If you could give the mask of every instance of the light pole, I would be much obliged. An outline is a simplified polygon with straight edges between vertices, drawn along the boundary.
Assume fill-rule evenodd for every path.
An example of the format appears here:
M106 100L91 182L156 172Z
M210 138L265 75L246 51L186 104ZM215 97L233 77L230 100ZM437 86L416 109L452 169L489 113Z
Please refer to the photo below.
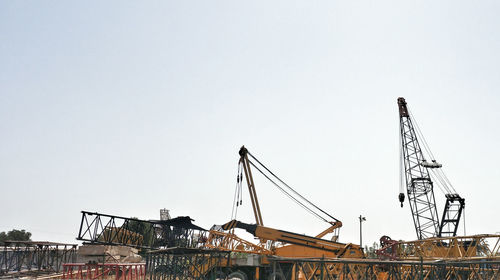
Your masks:
M363 248L362 243L362 222L367 220L366 219L366 218L361 215L359 216L360 228L360 247Z

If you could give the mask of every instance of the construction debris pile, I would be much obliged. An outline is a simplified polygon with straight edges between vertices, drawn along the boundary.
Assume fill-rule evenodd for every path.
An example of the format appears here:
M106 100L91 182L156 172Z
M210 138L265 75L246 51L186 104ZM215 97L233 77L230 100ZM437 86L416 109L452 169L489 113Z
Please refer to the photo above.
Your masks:
M138 254L139 249L127 246L95 245L83 245L78 248L77 255L77 262L80 263L138 263L143 262L143 258Z

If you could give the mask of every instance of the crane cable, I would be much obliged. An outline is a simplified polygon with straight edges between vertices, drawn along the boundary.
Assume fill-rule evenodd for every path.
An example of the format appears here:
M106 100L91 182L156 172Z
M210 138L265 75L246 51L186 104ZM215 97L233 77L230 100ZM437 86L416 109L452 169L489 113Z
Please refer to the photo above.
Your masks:
M251 161L249 159L249 163L274 185L283 193L288 197L294 201L307 211L319 219L328 222L327 220L317 213L315 212L306 205L298 200L298 199L294 197L280 186L268 176Z
M236 219L238 208L238 206L241 206L242 202L242 175L242 167L241 163L239 164L238 165L238 170L236 184L232 210L231 214L231 218L230 220Z
M453 187L451 183L442 170L439 170L440 168L436 172L433 168L431 170L434 176L441 184L440 186L438 183L438 186L444 194L456 193L456 191ZM414 117L411 111L409 110L410 115L415 124L415 130L418 136L418 138L422 139L422 143L425 151L430 156L432 161L435 161L435 157L430 148L419 126L417 121Z
M404 193L404 180L405 180L403 175L404 163L403 154L403 150L402 133L399 133L399 159L400 157L399 164L399 191L400 193Z
M453 186L448 178L444 173L442 170L442 169L437 170L439 171L444 179L448 184L450 186L454 193L457 193Z
M412 122L416 123L415 124L415 131L418 135L419 138L423 140L422 141L423 146L427 153L431 158L431 160L435 160L435 158L427 143L426 139L424 138L419 126L411 111L408 109Z
M446 195L447 194L451 193L451 192L448 188L442 187L447 185L443 182L443 178L436 173L437 171L433 170L435 169L430 169L431 173L429 174L436 180L432 180L434 181L438 183L439 184L436 184L442 192L442 193Z
M437 184L441 191L445 194L457 193L447 176L444 173L440 167L437 171L430 167L431 172L440 184ZM411 111L408 109L411 119L415 124L415 130L418 138L422 139L423 148L430 157L432 161L435 161L435 157L430 148L425 138L422 133L418 124Z
M402 124L400 123L400 131L399 135L400 143L400 147L399 151L400 155L400 160L399 164L400 168L400 183L399 181L400 189L400 193L404 193L404 183L403 172L403 168L406 168L405 164L404 151L403 147L405 144L403 141L403 135L402 137L403 131ZM428 154L432 154L426 143L425 139L420 131L417 123L410 111L411 118L408 118L408 120L411 124L415 123L415 130L414 128L415 133L418 138L423 140L423 145L424 149ZM443 194L449 193L449 190L442 189L446 184L442 182L442 178L437 177L437 181L442 183L437 185L438 187ZM430 169L433 173L434 169ZM406 169L405 172L406 174Z
M466 225L465 216L466 218L465 211L465 206L463 209L463 218L464 232L464 236L466 236Z
M270 170L249 152L248 151L248 155L253 159L261 166L270 174L281 183L289 190L297 196L311 206L330 218L337 222L340 221L335 218L320 208L300 194L287 184ZM251 161L249 160L250 164L255 168L281 191L290 198L306 210L318 218L328 223L330 222L319 214L319 213L315 211L306 205L298 199L281 187L268 176Z

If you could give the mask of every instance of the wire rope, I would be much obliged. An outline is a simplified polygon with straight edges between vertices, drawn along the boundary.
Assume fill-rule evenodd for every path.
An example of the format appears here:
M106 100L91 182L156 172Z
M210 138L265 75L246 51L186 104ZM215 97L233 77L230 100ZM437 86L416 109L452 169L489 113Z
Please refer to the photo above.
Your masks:
M443 170L439 167L438 170L434 172L434 169L431 168L435 176L436 179L437 177L439 182L443 186L447 193L447 194L456 193L457 193L451 182L445 174ZM426 152L431 158L431 160L435 161L435 157L430 148L427 142L425 137L423 135L417 121L410 110L408 110L411 117L415 124L415 129L418 136L422 141L424 149Z
M431 160L435 160L434 154L432 152L425 138L422 133L417 121L414 117L411 111L408 109L411 119L415 124L415 130L419 138L422 139L422 142L424 149L431 158Z
M453 186L453 185L446 175L442 169L439 169L441 170L437 170L440 172L444 179L447 183L452 191L455 193L457 193L454 187Z
M464 236L466 236L466 215L465 206L463 209L463 218L464 232Z
M436 171L432 169L430 169L431 171L430 175L436 180L432 180L438 184L436 184L443 194L447 194L450 192L444 187L445 185L444 183L443 185L442 178L434 172L436 172Z
M399 160L399 189L400 193L404 193L404 182L403 169L406 167L404 167L403 148L403 142L401 132L399 134ZM400 130L402 129L400 126ZM400 125L401 127L401 122Z
M312 214L321 220L328 222L328 221L315 212L304 204L305 203L300 202L297 198L294 197L289 193L281 187L274 181L268 176L251 161L249 159L249 163L274 185L287 196L298 204L304 209Z
M239 163L238 166L237 179L234 196L232 210L231 214L231 218L230 220L236 219L237 216L238 206L241 205L242 198L241 197L241 183L242 185L241 163Z
M247 153L261 166L275 178L291 191L296 195L313 207L330 218L336 221L340 221L339 220L335 218L319 207L307 199L296 191L282 180L270 170L256 158L249 152ZM259 170L259 172L260 172L265 176L263 172ZM328 222L327 220L322 217L322 219ZM253 163L251 164L255 167L256 167ZM270 178L266 176L266 179L267 177L270 181ZM319 215L316 213L315 211L315 215ZM296 199L294 198L294 200L298 200Z

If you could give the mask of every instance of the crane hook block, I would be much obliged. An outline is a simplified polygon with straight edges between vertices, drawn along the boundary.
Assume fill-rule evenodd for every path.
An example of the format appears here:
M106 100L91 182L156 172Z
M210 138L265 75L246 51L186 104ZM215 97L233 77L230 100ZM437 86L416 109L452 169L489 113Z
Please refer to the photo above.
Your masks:
M403 203L405 199L405 197L404 193L400 193L399 196L399 202L401 203L401 207L403 207Z

